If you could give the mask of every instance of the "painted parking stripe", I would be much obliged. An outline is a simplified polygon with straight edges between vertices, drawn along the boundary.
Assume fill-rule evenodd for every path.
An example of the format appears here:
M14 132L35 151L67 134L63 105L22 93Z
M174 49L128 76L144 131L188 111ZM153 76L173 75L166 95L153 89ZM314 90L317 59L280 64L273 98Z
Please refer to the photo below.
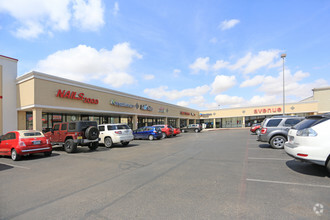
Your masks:
M14 167L19 168L26 169L30 169L30 168L22 166L15 165L7 163L0 162L2 163L0 164L2 164Z
M254 182L268 183L279 184L291 185L302 186L316 187L323 188L330 188L330 185L324 185L308 184L298 183L290 182L274 181L270 180L254 179L246 179L247 181Z
M278 158L262 158L248 157L249 160L272 160L287 161L291 159L291 158L286 159Z

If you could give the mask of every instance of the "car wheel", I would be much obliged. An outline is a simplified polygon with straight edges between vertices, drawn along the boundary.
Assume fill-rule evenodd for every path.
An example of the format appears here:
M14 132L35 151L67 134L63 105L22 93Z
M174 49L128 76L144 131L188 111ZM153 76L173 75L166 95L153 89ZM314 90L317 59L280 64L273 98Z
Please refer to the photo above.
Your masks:
M53 151L47 151L49 152L44 152L44 156L49 157L51 156L52 152Z
M13 161L17 161L20 160L21 156L18 154L17 153L15 149L12 149L11 153L11 157Z
M270 140L270 144L273 148L278 149L280 149L284 148L284 144L286 141L285 137L281 136L275 136Z
M71 153L75 152L77 148L77 145L78 144L74 143L73 139L67 139L64 144L64 149L67 153Z
M94 127L95 126L91 126L87 128L85 132L85 134L86 138L90 140L94 140L98 138L99 136L99 132L98 128Z
M122 142L123 147L124 146L126 146L130 143L128 142Z
M163 132L162 135L162 137L163 139L167 137L166 135L167 134Z
M110 148L113 144L112 139L110 137L106 137L104 140L104 143L105 147Z
M91 151L93 151L97 149L98 147L98 142L92 142L92 144L91 142L89 146L88 146Z
M200 131L197 129L194 130L196 134L197 133Z
M257 129L255 133L258 135L259 135L261 131L259 130L261 129Z
M154 136L153 135L149 135L148 138L150 141L154 140Z
M326 168L329 175L330 175L330 154L329 156L326 164Z

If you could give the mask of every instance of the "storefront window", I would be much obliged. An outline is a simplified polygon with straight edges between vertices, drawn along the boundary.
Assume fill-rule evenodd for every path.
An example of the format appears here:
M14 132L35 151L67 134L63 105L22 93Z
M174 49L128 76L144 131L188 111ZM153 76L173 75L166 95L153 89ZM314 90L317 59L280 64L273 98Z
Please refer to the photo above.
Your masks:
M180 119L180 128L188 126L187 125L187 119Z
M26 129L29 130L33 130L33 116L32 112L27 112L26 115Z
M176 123L176 119L168 119L168 125L169 125L175 128L176 127L177 127Z
M230 118L223 118L222 121L222 127L225 128L229 128L242 127L243 117L234 117Z
M216 128L221 128L222 127L221 120L222 119L218 118L216 120Z

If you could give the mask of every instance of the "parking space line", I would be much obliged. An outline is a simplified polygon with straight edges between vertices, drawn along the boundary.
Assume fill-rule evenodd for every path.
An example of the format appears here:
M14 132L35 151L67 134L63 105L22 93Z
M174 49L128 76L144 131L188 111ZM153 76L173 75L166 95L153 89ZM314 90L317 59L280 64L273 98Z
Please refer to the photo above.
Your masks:
M290 160L290 158L286 159L278 158L260 158L250 157L247 159L252 160L273 160L286 161Z
M26 169L30 169L30 168L16 165L11 164L2 162L0 163L5 165L14 167L19 168Z
M254 179L246 179L246 181L255 182L267 183L280 184L290 185L303 186L315 187L324 188L330 188L330 185L321 185L311 184L307 184L291 182L274 181L270 180Z

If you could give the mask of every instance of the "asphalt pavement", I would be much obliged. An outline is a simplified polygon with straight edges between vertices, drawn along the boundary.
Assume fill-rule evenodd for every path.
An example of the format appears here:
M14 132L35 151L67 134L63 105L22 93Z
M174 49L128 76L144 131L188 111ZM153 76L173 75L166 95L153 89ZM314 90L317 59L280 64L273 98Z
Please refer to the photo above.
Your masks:
M59 147L55 147L51 157L45 157L41 154L25 157L20 161L14 162L8 157L0 157L0 219L170 219L330 219L330 179L325 168L293 160L282 150L274 150L267 144L256 142L256 135L251 135L247 129L204 131L200 133L185 133L175 137L162 140L135 140L126 147L117 145L109 149L102 146L94 152L85 147L78 147L78 153L68 154Z

